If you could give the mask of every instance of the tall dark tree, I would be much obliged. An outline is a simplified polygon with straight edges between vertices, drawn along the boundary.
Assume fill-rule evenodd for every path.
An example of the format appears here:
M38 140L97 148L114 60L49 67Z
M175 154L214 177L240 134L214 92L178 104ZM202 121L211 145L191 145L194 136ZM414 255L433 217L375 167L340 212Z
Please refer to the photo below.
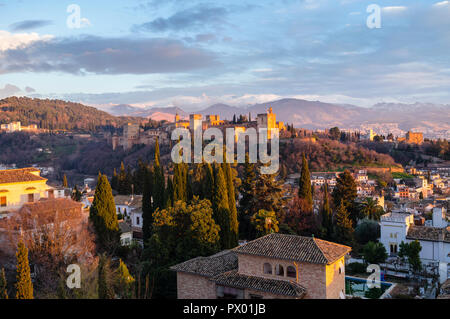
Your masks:
M219 236L220 234L221 249L228 249L233 247L230 214L227 186L226 180L222 169L221 165L215 164L214 169L214 179L213 200L212 202L214 214L214 218L215 222L219 225L220 229Z
M306 202L310 204L312 209L313 202L311 186L311 181L309 169L307 160L306 159L305 154L302 154L302 166L301 173L299 181L299 189L298 194L300 198L305 200Z
M353 241L353 235L354 231L350 217L344 204L343 199L341 202L336 212L334 227L334 233L333 237L336 242L347 245L351 245Z
M248 153L246 153L245 160L243 175L243 180L240 188L241 198L239 202L239 213L238 217L240 232L243 237L248 238L252 228L251 223L251 218L256 211L252 210L253 201L255 197L255 183L256 177L255 168L254 164L249 162L249 158Z
M187 201L187 172L188 166L184 163L180 163L178 164L174 164L173 190L173 201L179 201L177 200Z
M157 138L155 148L154 170L153 173L154 178L153 189L153 209L160 208L160 209L164 208L165 204L165 197L164 193L165 187L165 180L163 166L162 168L160 157L159 143Z
M147 166L144 174L143 191L142 203L143 219L143 229L142 227L144 243L150 238L151 234L151 228L153 221L152 216L153 210L152 205L153 187L154 179L153 174L153 170L151 167Z
M101 247L110 253L118 246L120 235L117 216L115 206L114 199L110 185L106 175L103 175L99 173L97 186L95 192L94 199L90 211L90 218L94 225L97 236L97 240Z
M168 208L173 206L174 202L174 186L172 181L172 177L169 176L167 180L167 187L165 192L166 198L166 203L165 207Z
M323 237L328 240L330 240L332 236L333 231L333 227L332 212L330 208L329 201L328 187L326 183L325 183L323 187L323 200L322 207L320 212L321 216L322 232Z
M117 168L114 168L113 173L111 180L111 186L113 190L118 191L119 186L118 183L118 175L116 169Z
M213 194L212 190L214 189L214 173L212 167L210 163L206 163L203 165L204 171L203 192L205 198L211 201L213 200Z
M237 214L236 202L235 193L234 180L232 172L230 163L226 163L225 160L222 164L223 172L224 172L227 186L228 204L229 204L230 216L231 240L230 244L232 247L238 245L239 229Z
M357 206L355 204L355 200L357 196L357 188L356 183L353 177L349 171L345 170L344 172L340 174L336 181L336 185L334 189L332 195L335 208L340 206L342 200L346 210L349 212L353 225L355 225L360 217L361 213Z
M67 177L64 173L63 180L63 186L64 188L68 188L68 182Z
M8 299L7 284L7 282L4 268L2 268L0 272L0 299Z
M25 246L23 242L19 242L18 246L18 250L16 254L17 262L16 266L17 270L16 281L16 299L34 299L33 294L33 285L31 279L30 269L28 257L28 250Z
M98 299L114 299L114 292L111 280L111 272L110 268L109 261L106 256L102 255L99 260L98 271Z

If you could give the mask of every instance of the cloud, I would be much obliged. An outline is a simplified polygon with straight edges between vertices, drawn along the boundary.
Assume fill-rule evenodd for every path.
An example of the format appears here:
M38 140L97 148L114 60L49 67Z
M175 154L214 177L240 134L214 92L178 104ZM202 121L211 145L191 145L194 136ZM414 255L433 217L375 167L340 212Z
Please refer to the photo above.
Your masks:
M148 22L131 27L133 31L151 31L155 32L176 31L200 27L204 28L206 25L219 24L224 23L224 17L228 12L226 8L208 5L199 5L194 7L179 11L167 18L158 18Z
M401 12L407 10L407 7L403 6L387 6L382 8L382 11L386 12L393 13Z
M17 22L10 25L10 29L13 31L22 31L39 28L52 24L52 21L48 20L22 20L24 21Z
M33 88L28 86L26 87L25 88L25 92L30 93L36 92L37 91Z
M433 4L433 6L438 7L449 5L450 5L450 1L446 0L447 1L443 1Z
M35 33L21 33L13 34L9 32L0 30L0 52L9 50L22 49L34 43L39 42L44 42L48 41L54 37L50 35L44 35L40 36L39 34Z
M0 73L23 72L50 72L55 71L76 74L140 74L185 72L203 68L218 64L213 54L205 50L189 47L179 41L159 38L107 38L95 36L82 36L77 38L54 39L50 41L28 42L28 46L7 46L0 58ZM0 41L1 45L5 45Z
M10 84L7 84L3 87L5 88L0 88L0 98L3 98L11 96L19 92L21 92L21 89L18 87L14 85Z

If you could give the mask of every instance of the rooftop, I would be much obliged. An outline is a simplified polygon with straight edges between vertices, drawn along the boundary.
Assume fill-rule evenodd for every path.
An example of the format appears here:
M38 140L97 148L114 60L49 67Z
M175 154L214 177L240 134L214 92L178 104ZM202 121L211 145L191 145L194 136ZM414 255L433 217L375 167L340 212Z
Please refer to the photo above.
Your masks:
M306 288L293 281L286 281L246 275L240 274L235 269L218 275L211 279L217 284L242 289L250 289L272 293L278 295L282 295L298 297L303 297L306 292Z
M207 257L198 257L170 267L170 269L180 272L186 272L208 277L213 277L228 271L234 270L238 268L238 260L237 256L235 252L231 250L225 250L214 255Z
M351 251L351 247L338 244L310 237L306 237L293 235L277 234L275 233L264 236L234 249L238 253L261 256L270 258L290 260L318 264L329 264L336 261Z
M133 195L135 196L127 195L116 195L114 198L115 204L118 205L124 205L129 206L133 208L141 208L142 206L142 195Z
M34 168L21 168L23 169L18 169L0 170L0 184L16 183L20 182L43 181L48 180L34 173L39 173L41 170Z
M450 242L450 227L444 228L439 228L427 226L411 226L408 231L407 236L408 239L413 239L431 241L437 241Z

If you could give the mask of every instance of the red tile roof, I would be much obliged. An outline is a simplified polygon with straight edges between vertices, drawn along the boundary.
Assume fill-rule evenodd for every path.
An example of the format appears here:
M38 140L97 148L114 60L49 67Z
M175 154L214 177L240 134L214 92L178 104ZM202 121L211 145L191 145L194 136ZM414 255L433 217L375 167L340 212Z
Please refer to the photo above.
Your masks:
M0 184L4 184L22 182L41 181L45 181L48 180L40 176L33 174L33 172L39 172L39 169L33 168L23 168L21 169L0 170Z

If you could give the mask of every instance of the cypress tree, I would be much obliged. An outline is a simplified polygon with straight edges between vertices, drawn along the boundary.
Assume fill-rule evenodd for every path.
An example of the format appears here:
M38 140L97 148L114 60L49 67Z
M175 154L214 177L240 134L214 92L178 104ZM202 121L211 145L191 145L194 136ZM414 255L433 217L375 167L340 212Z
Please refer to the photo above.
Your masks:
M174 186L172 182L172 179L169 175L167 182L167 188L165 192L166 196L166 203L165 207L168 208L173 206L175 200L175 196L174 191L175 191Z
M68 188L68 183L66 175L64 173L63 180L63 186L64 188Z
M28 258L28 250L25 246L23 242L19 242L18 246L18 250L16 254L17 262L17 271L16 280L17 278L16 287L16 299L34 299L33 294L33 285L31 279L30 268Z
M228 249L233 247L232 240L230 217L230 213L227 190L227 185L223 171L221 166L216 164L214 168L214 182L213 203L214 219L216 223L220 226L220 232L219 232L221 247L223 249Z
M110 250L117 247L120 235L117 216L115 206L114 199L110 185L106 176L99 173L97 186L95 191L94 200L90 209L90 217L93 222L97 234L97 238L102 247Z
M143 191L142 205L143 217L143 229L142 227L144 243L151 237L151 227L153 222L152 215L153 210L152 207L152 194L154 178L152 169L149 167L147 167L144 174Z
M329 201L328 188L326 183L325 182L323 189L323 201L321 213L322 223L323 234L326 240L327 239L331 239L333 229L332 220L332 216L330 208Z
M157 208L163 209L165 205L165 197L164 193L165 187L165 182L163 168L160 164L160 157L159 144L158 139L156 139L155 150L154 169L153 176L154 174L153 195L153 211Z
M111 179L111 185L112 189L116 190L117 192L118 190L118 177L117 173L116 168L114 168L113 173L113 175Z
M225 175L227 187L228 202L229 206L230 214L230 229L231 233L230 244L233 248L238 245L238 237L239 227L237 217L236 199L235 196L234 180L231 169L230 163L226 163L224 157L224 162L222 163L223 171ZM224 156L225 158L225 151Z
M339 243L349 245L351 245L353 238L353 232L354 232L351 219L342 199L336 213L336 217L334 229L334 240Z
M4 268L2 268L0 274L0 299L8 299L7 286L7 282Z
M249 156L246 152L245 159L244 169L243 176L243 180L242 184L240 188L240 192L242 196L239 202L239 226L241 235L246 238L250 238L250 234L252 227L251 222L251 218L253 214L252 206L254 201L255 195L255 186L256 176L254 164L249 162Z
M109 263L107 259L104 255L102 255L99 260L98 271L98 298L101 299L111 299L114 297L114 293L111 284L110 280L111 280L110 276Z
M204 170L204 180L202 184L203 186L203 193L204 197L212 202L213 198L214 180L214 175L212 167L210 163L207 163L203 166Z
M173 200L174 202L179 200L183 201L187 201L187 165L184 163L180 163L178 164L174 164L173 190Z
M307 160L306 159L304 152L302 155L302 164L301 175L299 181L299 189L298 193L299 197L307 201L308 204L313 205L310 174Z

